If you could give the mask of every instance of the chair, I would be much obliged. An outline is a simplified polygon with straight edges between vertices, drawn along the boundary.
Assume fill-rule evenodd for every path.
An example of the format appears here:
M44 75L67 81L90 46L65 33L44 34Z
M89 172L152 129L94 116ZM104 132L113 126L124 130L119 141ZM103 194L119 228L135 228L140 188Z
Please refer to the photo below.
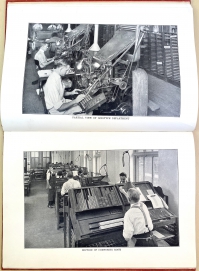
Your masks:
M41 69L39 65L39 61L34 59L35 66L37 71ZM33 80L32 85L38 84L37 83L40 81L38 79L34 81Z
M43 106L44 108L44 112L45 114L49 114L49 113L46 106L45 100L45 96L43 88L44 84L44 83L42 80L39 84L39 87L40 91L39 92L39 96L42 101Z
M41 69L39 65L39 61L35 59L34 58L34 62L37 70L40 70Z
M34 81L39 83L39 96L42 101L42 102L44 109L44 113L47 114L48 114L48 110L47 110L45 102L44 93L43 87L46 81L46 79L43 79L39 77L37 81ZM36 70L41 70L39 63L39 61L35 59L34 58L35 67L36 65Z

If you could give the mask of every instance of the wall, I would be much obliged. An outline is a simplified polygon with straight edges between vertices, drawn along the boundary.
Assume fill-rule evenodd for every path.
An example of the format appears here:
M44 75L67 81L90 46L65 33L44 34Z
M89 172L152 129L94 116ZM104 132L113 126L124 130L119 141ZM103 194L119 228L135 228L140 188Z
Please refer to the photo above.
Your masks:
M125 172L129 178L129 165L130 167L130 180L133 181L133 166L132 159L133 161L132 155L132 151L129 151L130 155L130 166L129 163L129 158L128 154L125 154L124 157L124 162L125 166L123 167L122 159L124 150L115 150L111 151L107 151L107 157L108 173L111 183L113 184L117 183L120 179L119 180L119 175L121 172Z
M52 151L51 153L51 157L52 163L57 163L55 162L60 163L67 163L71 161L70 158L71 160L70 156L70 152L68 151Z
M178 170L178 154L177 150L159 150L159 167L158 165L159 171L159 186L162 187L164 194L168 196L169 198L169 207L172 212L178 216L179 196L179 191Z

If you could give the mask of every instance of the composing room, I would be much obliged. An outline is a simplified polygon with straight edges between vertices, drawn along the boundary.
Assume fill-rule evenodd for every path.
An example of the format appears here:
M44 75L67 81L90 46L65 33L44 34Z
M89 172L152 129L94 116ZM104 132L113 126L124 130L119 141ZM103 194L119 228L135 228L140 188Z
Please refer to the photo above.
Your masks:
M82 247L111 247L156 246L160 247L179 246L179 230L178 226L179 204L178 159L178 150L155 149L145 150L138 150L96 150L62 151L40 151L24 152L24 218L25 222L24 243L24 248L59 248ZM139 225L133 223L133 228L127 223L133 219L139 219ZM131 210L134 214L131 218ZM154 245L149 242L153 241Z
M75 115L79 114L119 116L150 116L179 117L181 101L180 74L178 46L178 30L176 25L113 25L81 24L50 24L30 23L28 27L27 40L27 49L24 76L23 97L22 110L23 114L30 114Z

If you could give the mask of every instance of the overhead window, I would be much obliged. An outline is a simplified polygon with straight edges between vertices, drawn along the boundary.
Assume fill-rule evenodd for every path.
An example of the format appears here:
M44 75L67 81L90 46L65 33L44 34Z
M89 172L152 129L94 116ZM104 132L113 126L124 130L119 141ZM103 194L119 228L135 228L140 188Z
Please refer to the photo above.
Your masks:
M51 162L51 158L50 153L49 151L44 151L43 154L43 163L42 164L43 168L48 168L48 164Z
M48 151L41 152L35 151L31 152L30 153L31 169L40 168L47 168L49 163L51 162L51 153Z
M150 150L142 150L144 151L138 150L140 151L134 151L135 167L135 178L136 182L140 182L147 181L151 182L155 186L159 185L158 184L158 151Z
M99 171L101 167L101 151L97 150L95 151L93 151L93 171L95 175L99 175Z

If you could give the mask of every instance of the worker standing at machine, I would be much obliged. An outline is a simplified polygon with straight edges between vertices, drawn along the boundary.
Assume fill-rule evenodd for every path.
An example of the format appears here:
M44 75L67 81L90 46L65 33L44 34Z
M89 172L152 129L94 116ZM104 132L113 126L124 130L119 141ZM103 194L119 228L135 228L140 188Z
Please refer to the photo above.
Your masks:
M127 174L123 172L122 172L119 174L120 180L118 183L123 184L127 182L128 181L127 176Z
M128 199L127 192L129 188L135 188L134 184L128 180L127 175L127 174L123 172L119 174L120 178L120 182L119 180L118 184L124 184L121 186L119 186L119 189L122 194Z
M49 208L53 208L55 200L55 190L54 183L52 181L51 177L53 173L53 168L51 167L47 170L46 177L46 189L48 189L48 203L47 207Z
M152 247L157 246L156 242L154 241L152 232L153 226L151 218L148 210L145 204L141 202L140 201L140 192L135 188L130 188L127 193L128 199L130 203L130 208L126 213L124 217L124 223L123 236L128 243L128 247Z
M77 188L81 188L81 185L79 181L74 179L73 176L73 172L69 171L71 172L68 172L67 176L68 180L64 183L61 190L61 194L62 196L67 193L68 193L69 188L70 189Z

